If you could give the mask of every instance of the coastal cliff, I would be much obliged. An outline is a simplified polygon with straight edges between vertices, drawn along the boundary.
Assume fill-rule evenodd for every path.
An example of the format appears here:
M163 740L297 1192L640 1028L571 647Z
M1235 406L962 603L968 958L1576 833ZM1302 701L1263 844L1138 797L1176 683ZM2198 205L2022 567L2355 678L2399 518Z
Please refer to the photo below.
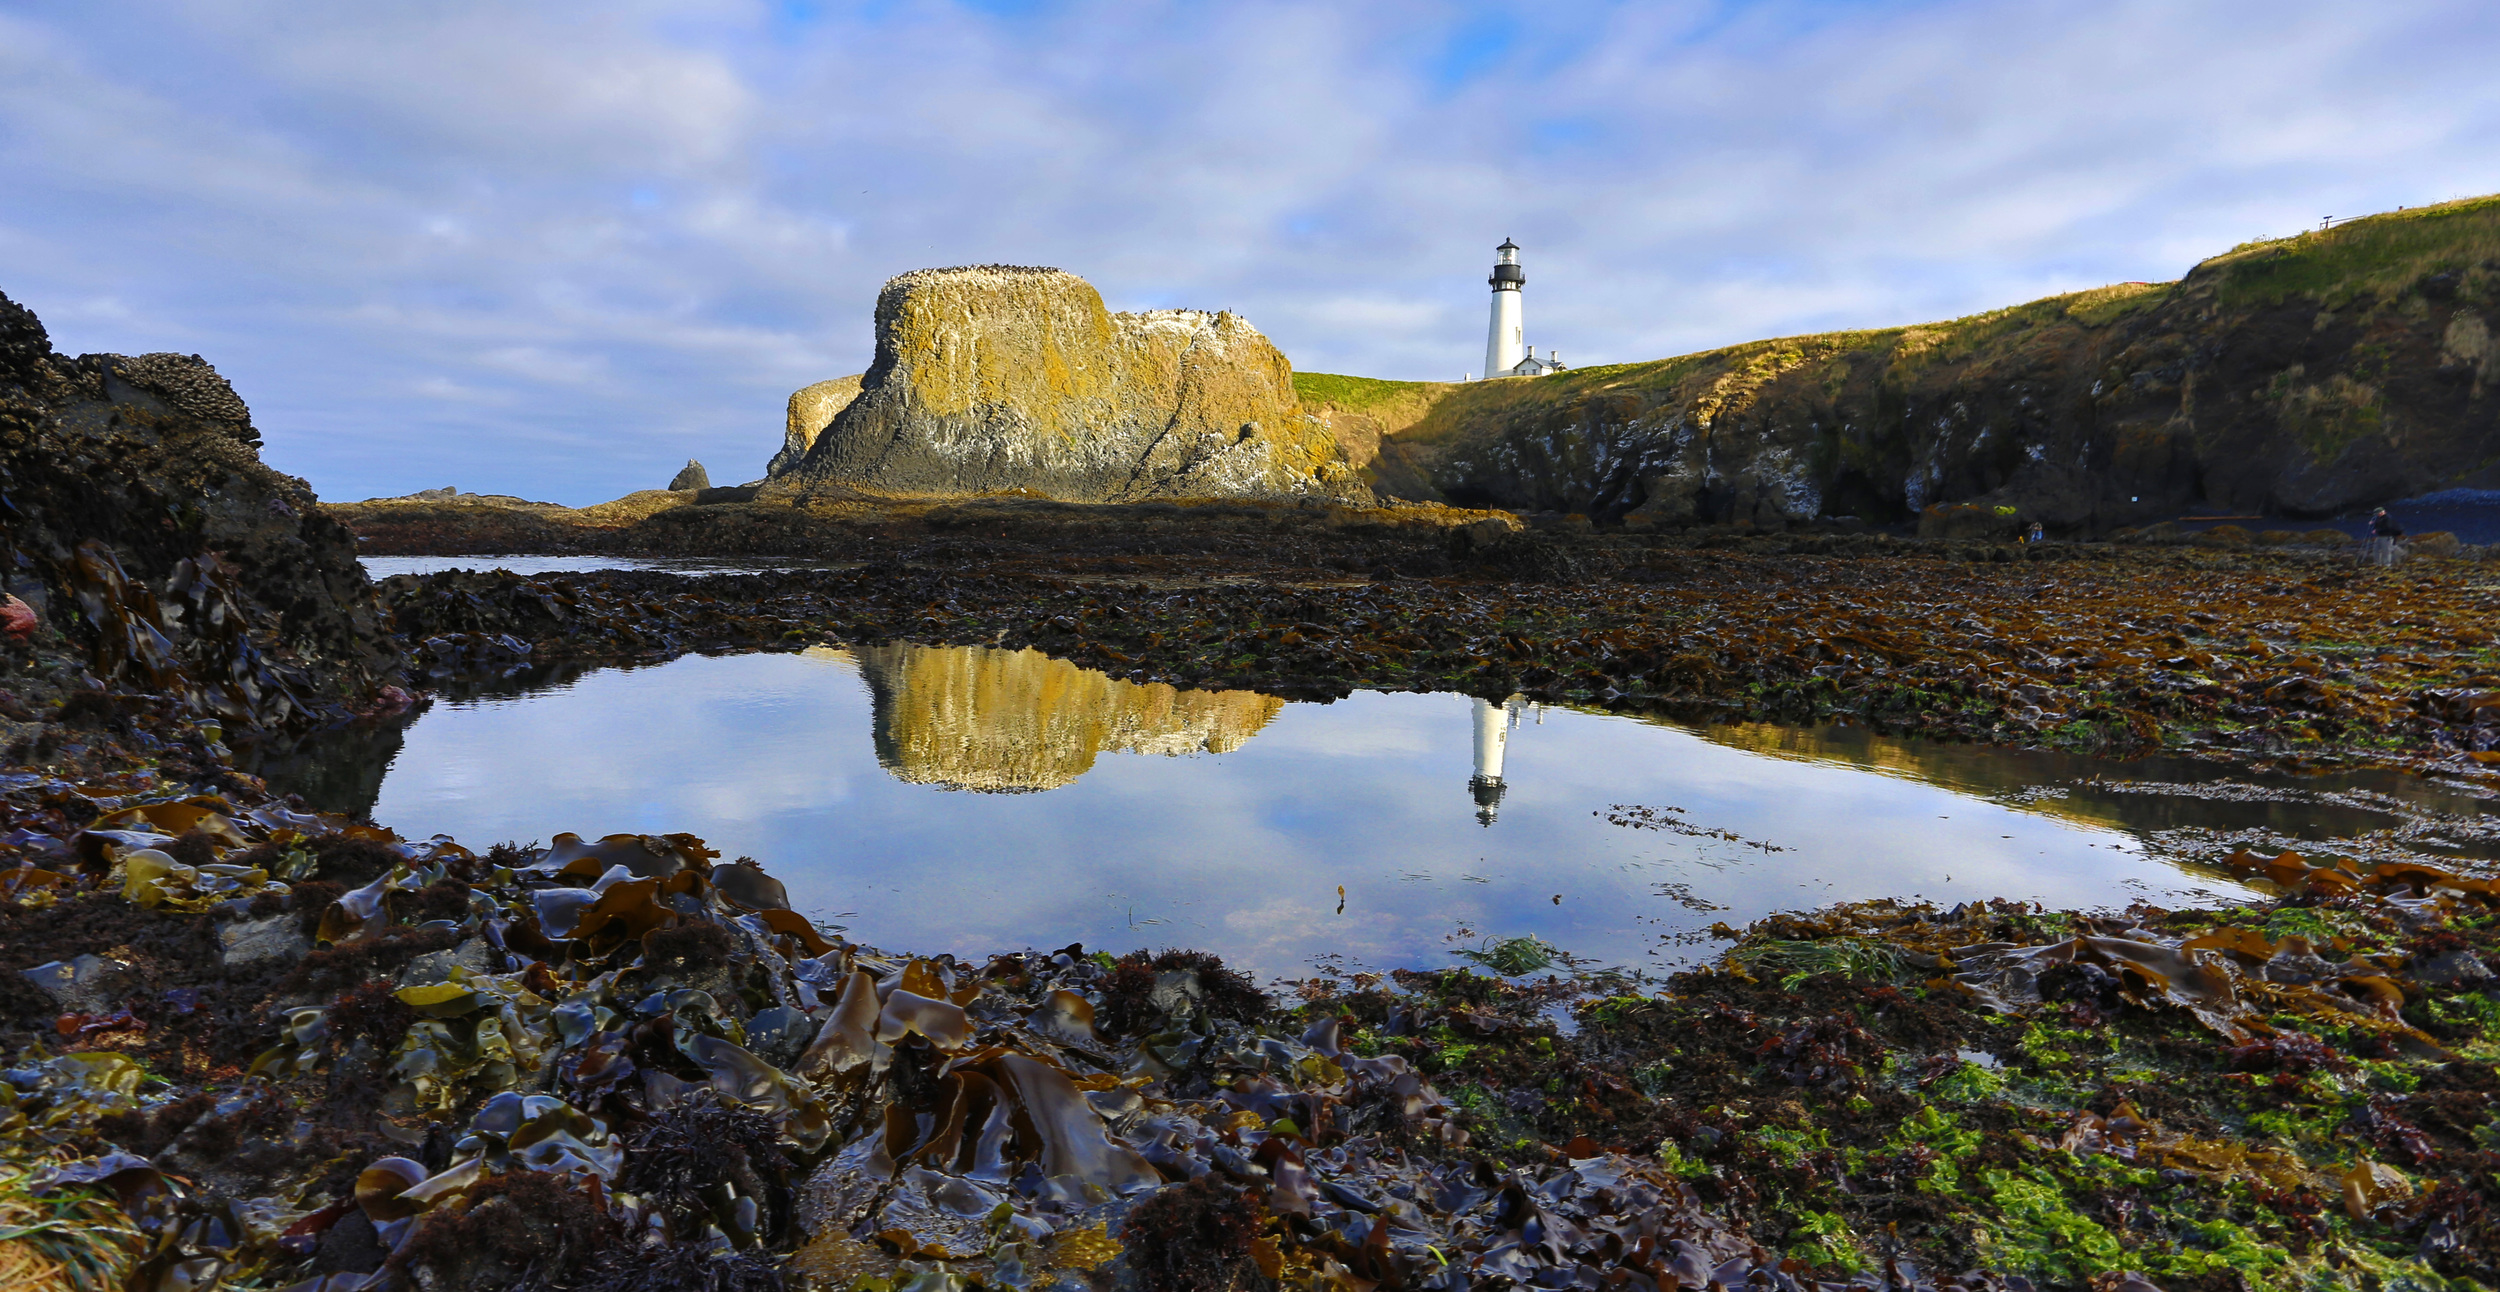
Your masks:
M897 643L860 648L855 654L871 691L878 761L902 781L990 792L1029 792L1062 787L1085 775L1102 753L1178 755L1233 752L1264 728L1283 708L1282 699L1254 692L1183 690L1164 684L1132 684L1036 651Z
M1070 501L1122 501L1190 497L1361 496L1362 488L1326 426L1302 411L1286 359L1255 328L1235 314L1180 310L1111 314L1084 280L1056 269L986 266L915 271L889 281L876 303L876 358L852 397L832 412L843 382L819 383L793 397L784 449L774 460L767 497L826 492L902 498L963 496L1020 490ZM806 424L829 413L820 432Z
M2437 489L2500 487L2500 197L2365 218L2300 236L2245 245L2199 264L2179 282L2119 284L1937 324L1775 339L1665 360L1580 369L1552 376L1459 384L1383 382L1298 373L1306 404L1336 426L1381 439L1367 473L1381 493L1464 505L1575 512L1632 526L1739 522L1768 528L1838 514L1884 523L1921 515L2020 515L2067 535L2097 534L2198 509L2299 519L2323 517Z

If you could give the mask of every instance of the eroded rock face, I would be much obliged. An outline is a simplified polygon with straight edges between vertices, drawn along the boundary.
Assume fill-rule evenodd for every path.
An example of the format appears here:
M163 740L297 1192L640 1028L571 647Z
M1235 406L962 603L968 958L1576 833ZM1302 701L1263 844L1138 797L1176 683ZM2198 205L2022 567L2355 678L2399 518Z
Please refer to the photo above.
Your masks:
M42 604L46 622L92 637L73 584L95 596L101 567L80 551L91 539L107 548L139 600L161 602L159 628L192 678L184 688L215 694L229 721L282 723L363 704L397 675L402 662L390 642L371 587L356 560L354 535L320 509L309 485L262 464L248 408L213 367L195 355L60 355L34 314L0 295L0 493L9 503L4 537L18 559L7 590ZM208 611L231 596L248 641L226 610Z
M1052 269L988 266L915 271L888 282L876 307L876 360L851 399L814 435L804 425L843 397L842 382L822 383L793 396L788 441L772 467L776 493L839 489L892 497L947 497L1022 490L1071 501L1123 501L1177 497L1360 496L1362 489L1326 426L1302 411L1283 355L1239 315L1180 310L1111 315L1093 288L1075 275Z

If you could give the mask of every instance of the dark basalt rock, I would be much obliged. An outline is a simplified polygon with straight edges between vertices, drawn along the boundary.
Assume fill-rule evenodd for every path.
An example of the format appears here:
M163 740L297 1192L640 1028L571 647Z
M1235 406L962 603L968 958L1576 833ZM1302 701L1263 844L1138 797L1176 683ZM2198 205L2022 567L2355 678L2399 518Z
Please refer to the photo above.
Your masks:
M75 573L82 543L108 547L127 579L167 607L149 626L162 633L184 665L253 663L254 720L294 722L362 707L399 675L401 663L347 527L322 512L309 485L263 464L247 406L213 367L195 355L59 355L34 313L0 295L0 560L8 591L38 605L47 622L77 637L94 637L96 607L81 612L74 585L95 589ZM213 603L240 611L239 621L180 609ZM287 704L267 703L268 677L282 678ZM237 641L210 645L203 639L223 635ZM235 680L202 677L203 686Z

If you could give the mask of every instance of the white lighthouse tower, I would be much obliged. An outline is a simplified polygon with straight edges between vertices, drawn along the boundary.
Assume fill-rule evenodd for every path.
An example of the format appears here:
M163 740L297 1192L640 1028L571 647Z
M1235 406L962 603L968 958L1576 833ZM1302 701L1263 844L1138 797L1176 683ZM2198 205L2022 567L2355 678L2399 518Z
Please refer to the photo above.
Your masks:
M1525 281L1524 271L1518 263L1518 246L1507 238L1497 249L1497 260L1488 280L1493 288L1484 374L1489 378L1511 375L1527 355L1522 314L1522 291Z

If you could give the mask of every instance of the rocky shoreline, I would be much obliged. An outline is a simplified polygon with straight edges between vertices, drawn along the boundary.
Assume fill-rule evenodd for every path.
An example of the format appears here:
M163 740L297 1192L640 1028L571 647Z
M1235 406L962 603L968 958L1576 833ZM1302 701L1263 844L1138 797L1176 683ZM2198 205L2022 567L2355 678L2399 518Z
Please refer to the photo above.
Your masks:
M2251 908L2093 913L1872 903L1763 920L1713 963L1651 990L1522 938L1484 948L1468 967L1261 984L1185 949L1006 948L978 963L843 940L790 910L770 858L725 860L687 834L420 841L275 796L233 754L320 724L397 722L425 693L526 664L583 666L840 641L1023 644L1128 679L1322 698L1358 687L1458 690L2120 753L2183 749L2290 770L2383 764L2487 794L2500 752L2500 685L2481 564L2458 555L2370 568L2322 549L1914 542L1858 533L1595 534L1568 519L1272 501L1089 508L1012 497L940 504L695 502L543 532L647 552L802 557L839 567L743 576L450 574L363 581L348 526L403 550L486 541L438 501L327 511L255 455L247 409L196 359L56 356L29 315L0 306L0 434L14 613L0 624L1 849L0 1275L14 1286L173 1289L1144 1289L2022 1289L2449 1288L2500 1283L2495 885L2458 864L2239 854L2231 863L2274 897Z
M15 852L0 940L33 970L2 982L15 1060L0 1080L12 1132L0 1195L20 1248L107 1286L364 1288L1461 1287L1594 1283L1662 1288L2386 1287L2494 1277L2492 1061L2500 1056L2492 882L2425 865L2239 856L2233 863L2283 896L2255 908L2086 915L1994 903L1947 910L1882 902L1768 919L1661 992L1559 966L1532 940L1492 947L1475 968L1311 979L1270 994L1197 952L1009 950L978 964L832 939L791 911L766 865L722 861L691 836L622 835L480 850L296 810L233 774L187 783L182 761L94 753L13 774L0 792ZM161 743L211 768L219 750Z
M2494 595L2479 559L2418 558L2380 569L2333 550L1955 544L1848 535L1667 540L1514 533L1497 523L1412 530L1331 525L1328 515L1235 506L1193 530L1052 533L993 528L977 537L890 529L857 537L834 568L697 577L647 570L525 577L495 571L384 579L378 594L424 669L454 672L501 649L495 638L536 643L534 660L632 661L688 650L886 642L1030 646L1127 679L1322 698L1360 689L1443 690L1605 705L1699 721L1843 722L1880 731L2129 756L2164 750L2263 760L2294 768L2380 764L2489 785L2500 723L2500 663L2488 623Z

